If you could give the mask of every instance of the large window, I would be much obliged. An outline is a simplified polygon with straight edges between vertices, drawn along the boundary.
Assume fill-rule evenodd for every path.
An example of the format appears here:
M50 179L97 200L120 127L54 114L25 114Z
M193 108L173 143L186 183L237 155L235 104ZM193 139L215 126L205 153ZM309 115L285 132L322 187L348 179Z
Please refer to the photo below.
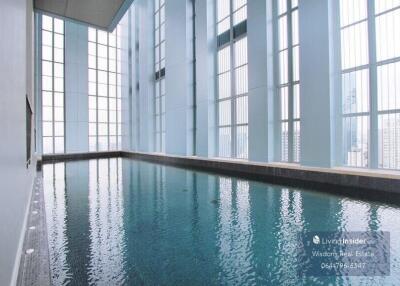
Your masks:
M277 58L279 62L278 67L279 71L277 80L278 94L280 105L279 113L280 121L281 153L281 160L287 162L299 162L300 158L300 109L299 64L299 42L298 19L298 0L277 0L277 6L278 48Z
M89 81L88 85L89 115L89 151L100 151L121 149L121 50L121 27L118 25L114 32L109 33L91 28L88 29L88 65Z
M400 38L396 30L400 23L400 2L388 0L340 0L341 47L342 83L342 101L344 164L349 166L362 167L400 169Z
M248 158L248 75L247 42L247 0L217 0L217 42L218 46L217 59L217 76L218 94L217 98L218 130L218 155L221 157L228 157L246 159Z
M41 71L42 79L41 83L42 101L42 128L43 154L56 153L63 153L65 149L64 134L64 24L63 20L43 15L41 17Z
M154 116L155 124L154 128L155 132L155 151L160 152L165 152L165 0L155 0L155 14L154 12L155 29L154 33L155 45L154 52L155 50L155 97Z

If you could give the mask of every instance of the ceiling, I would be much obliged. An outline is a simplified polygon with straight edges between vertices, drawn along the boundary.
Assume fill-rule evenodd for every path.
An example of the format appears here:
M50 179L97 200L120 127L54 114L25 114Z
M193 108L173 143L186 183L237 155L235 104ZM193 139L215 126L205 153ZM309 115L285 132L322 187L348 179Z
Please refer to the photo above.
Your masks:
M111 31L114 29L134 0L34 0L34 4L35 10L41 11L45 13L59 16L90 25L104 30Z

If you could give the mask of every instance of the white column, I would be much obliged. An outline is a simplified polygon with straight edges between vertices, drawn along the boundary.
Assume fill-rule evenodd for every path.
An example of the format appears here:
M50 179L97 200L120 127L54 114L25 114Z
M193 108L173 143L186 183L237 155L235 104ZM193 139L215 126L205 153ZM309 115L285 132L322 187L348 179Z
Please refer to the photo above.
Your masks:
M212 157L216 155L216 106L215 102L216 88L216 37L215 30L216 26L215 21L215 0L210 0L202 1L196 0L196 64L197 110L196 122L197 124L197 134L196 139L197 155L203 157Z
M249 150L249 161L268 161L268 151L270 147L268 143L268 116L270 115L268 111L268 86L267 31L267 5L266 1L248 1L248 8L247 32L248 42L248 92L249 140L248 144Z
M166 18L165 31L166 46L165 57L166 61L165 76L165 86L166 90L165 103L165 107L166 113L165 117L166 129L166 153L174 155L186 155L187 125L187 112L189 97L187 93L187 86L190 80L189 77L191 74L186 36L187 35L186 16L186 11L187 5L186 1L176 0L169 0L165 2L165 20Z
M154 70L154 14L153 1L139 0L135 2L136 8L136 12L135 17L140 18L136 22L139 26L138 40L139 44L138 56L139 74L139 90L136 91L139 97L139 112L140 122L138 123L140 135L138 151L147 152L152 152L154 149Z
M64 132L65 139L66 153L77 152L88 152L88 74L88 26L68 21L65 21L65 73L64 77L65 81L65 134Z
M299 5L299 23L300 45L300 102L301 124L301 150L300 159L302 165L327 167L331 167L331 107L330 102L331 98L330 81L330 66L329 62L330 58L329 47L329 9L328 0L300 0Z

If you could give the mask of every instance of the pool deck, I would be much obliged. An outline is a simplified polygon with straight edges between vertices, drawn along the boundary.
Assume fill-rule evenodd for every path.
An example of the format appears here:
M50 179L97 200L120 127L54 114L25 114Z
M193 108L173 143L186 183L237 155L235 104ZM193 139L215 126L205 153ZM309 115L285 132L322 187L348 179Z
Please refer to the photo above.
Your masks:
M231 176L240 177L253 180L291 186L301 188L308 188L317 189L326 192L368 200L376 200L391 203L400 203L400 171L377 170L339 167L332 168L307 167L296 164L251 162L243 160L236 160L220 158L208 158L193 156L177 156L154 153L119 151L106 152L77 153L54 155L45 155L42 159L43 163L58 161L78 160L98 158L119 157L129 158L187 168Z

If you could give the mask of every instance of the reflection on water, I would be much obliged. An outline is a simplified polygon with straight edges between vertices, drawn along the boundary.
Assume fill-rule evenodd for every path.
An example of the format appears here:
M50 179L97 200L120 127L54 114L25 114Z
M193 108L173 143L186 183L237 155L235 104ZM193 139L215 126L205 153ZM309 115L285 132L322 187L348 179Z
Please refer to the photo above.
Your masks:
M89 219L90 259L88 267L88 277L90 284L118 285L123 284L126 275L124 264L125 249L123 219L122 172L121 159L116 159L112 160L94 160L89 162Z
M180 169L123 159L101 159L43 165L43 172L52 279L53 285L245 285L400 285L400 208L376 203L364 202L303 190L298 190L233 178L216 176ZM298 232L310 231L391 231L391 277L317 277L301 278L297 277L296 249Z

